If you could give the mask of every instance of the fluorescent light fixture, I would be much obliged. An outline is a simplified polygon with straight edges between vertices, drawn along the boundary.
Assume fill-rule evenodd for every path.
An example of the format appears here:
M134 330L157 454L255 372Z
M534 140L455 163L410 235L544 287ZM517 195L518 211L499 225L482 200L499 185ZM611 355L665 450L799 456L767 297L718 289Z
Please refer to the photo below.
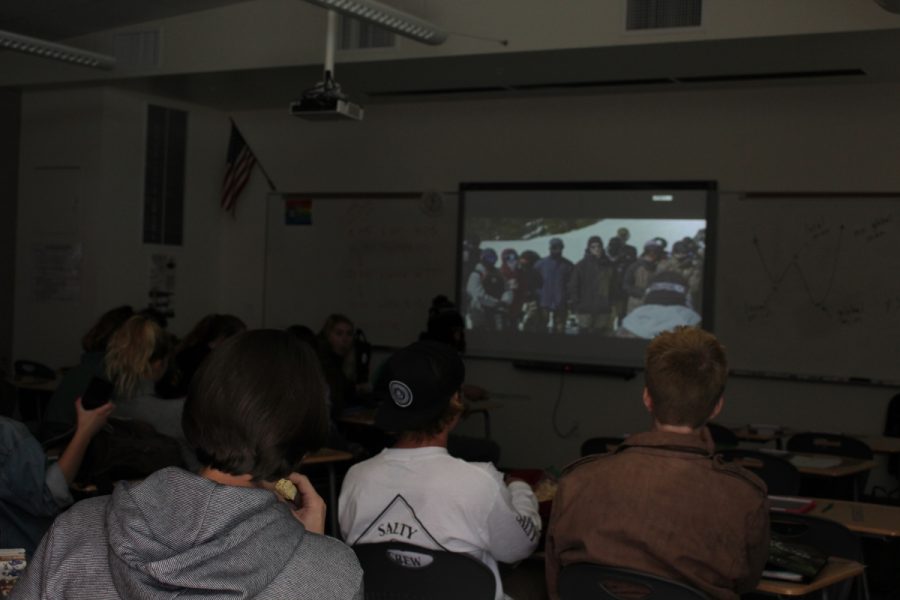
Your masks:
M5 31L0 30L0 50L6 49L87 67L110 70L115 66L115 58L60 44Z
M398 34L429 45L440 45L447 39L447 33L429 22L374 0L306 0L323 8L335 11L349 17L369 22Z
M651 196L654 202L670 202L674 200L674 196L670 194L656 194Z

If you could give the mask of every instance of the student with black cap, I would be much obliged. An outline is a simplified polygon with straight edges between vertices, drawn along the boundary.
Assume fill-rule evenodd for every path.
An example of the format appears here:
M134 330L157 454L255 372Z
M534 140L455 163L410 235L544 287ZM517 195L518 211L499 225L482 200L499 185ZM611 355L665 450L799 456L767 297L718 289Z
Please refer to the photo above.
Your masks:
M350 545L391 541L399 541L427 548L468 554L484 562L494 572L497 582L496 599L504 598L497 563L519 561L532 553L537 545L541 527L537 501L530 487L520 480L508 480L491 463L472 463L449 456L446 446L449 434L458 422L463 410L460 391L464 378L464 365L455 350L448 345L422 340L397 352L389 360L376 385L376 393L384 399L376 415L376 425L398 436L396 444L372 458L352 467L345 477L339 499L339 518L342 536Z

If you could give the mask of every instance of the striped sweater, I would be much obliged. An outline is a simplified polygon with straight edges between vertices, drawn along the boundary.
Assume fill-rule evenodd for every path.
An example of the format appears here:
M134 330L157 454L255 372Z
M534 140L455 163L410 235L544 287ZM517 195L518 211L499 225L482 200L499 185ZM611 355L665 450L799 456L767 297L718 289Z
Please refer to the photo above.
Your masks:
M137 484L120 483L111 495L83 501L59 517L43 540L27 570L13 592L13 600L29 598L65 598L75 600L154 599L301 599L332 600L362 599L362 571L352 551L337 540L307 532L273 493L261 489L224 486L175 467L161 470Z

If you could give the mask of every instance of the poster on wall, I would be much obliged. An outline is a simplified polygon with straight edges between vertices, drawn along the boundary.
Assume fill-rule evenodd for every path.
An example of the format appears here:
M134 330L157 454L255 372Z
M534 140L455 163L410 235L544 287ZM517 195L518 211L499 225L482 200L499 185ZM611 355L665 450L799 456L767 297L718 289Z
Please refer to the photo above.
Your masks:
M150 259L149 296L149 302L148 307L158 312L167 319L175 316L174 307L174 300L176 285L176 260L174 256L165 254L153 254Z
M76 301L80 298L81 288L82 259L83 257L81 243L47 243L33 245L34 273L33 288L34 300L38 302L59 301Z

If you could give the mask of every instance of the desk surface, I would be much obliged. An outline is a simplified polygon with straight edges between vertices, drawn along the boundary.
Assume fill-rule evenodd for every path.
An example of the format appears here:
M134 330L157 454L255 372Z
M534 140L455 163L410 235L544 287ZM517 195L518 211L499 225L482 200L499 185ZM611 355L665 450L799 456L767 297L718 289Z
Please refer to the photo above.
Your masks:
M301 464L306 465L324 464L344 461L352 459L353 455L349 452L328 448L323 448L304 457Z
M842 524L852 531L863 534L885 537L900 537L900 507L884 505L827 499L815 499L816 505L807 514L836 521Z
M820 467L801 463L797 464L799 460L804 459L812 460L830 455L809 454L801 453L791 453L790 461L796 466L801 473L815 476L836 478L856 475L873 469L876 465L875 460L868 460L845 457L832 457L841 459L840 464L834 466Z
M743 441L763 443L785 439L800 431L796 429L781 427L754 428L750 425L744 425L739 427L731 427L732 431ZM856 438L868 444L875 454L900 454L900 438L877 435L845 433L842 434Z
M56 390L60 381L58 377L50 380L44 379L38 379L30 377L18 378L8 377L4 380L18 390L40 391L47 392L52 392Z
M775 580L761 579L756 589L757 591L784 596L801 596L857 576L863 573L865 566L857 562L835 557L831 557L826 565L813 581L806 583L798 583Z
M761 451L786 459L793 464L801 473L814 476L835 478L856 475L873 469L877 463L873 460L860 459L823 454L788 452L763 449ZM826 459L840 459L839 463L835 465L819 466L812 463Z

